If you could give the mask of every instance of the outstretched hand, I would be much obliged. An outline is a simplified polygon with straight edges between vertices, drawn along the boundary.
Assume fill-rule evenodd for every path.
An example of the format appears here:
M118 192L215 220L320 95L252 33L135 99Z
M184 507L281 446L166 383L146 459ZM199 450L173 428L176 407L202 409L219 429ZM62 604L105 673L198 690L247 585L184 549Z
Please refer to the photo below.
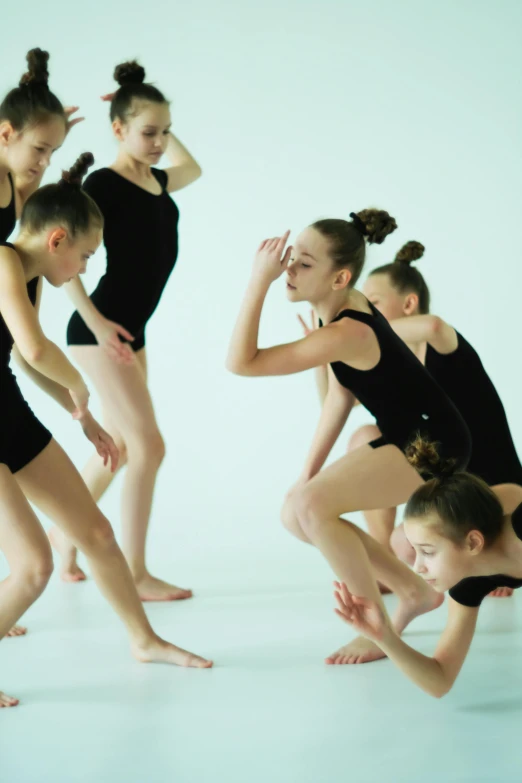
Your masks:
M319 322L318 317L316 312L313 308L310 312L310 325L307 324L303 317L299 314L297 317L303 329L305 337L307 336L319 328Z
M71 119L72 115L79 110L79 106L70 106L64 107L64 111L66 118L66 131L67 133L77 124L85 120L85 117L78 117Z
M345 583L333 582L335 588L334 595L338 606L335 610L338 616L362 635L378 644L383 641L389 629L387 618L381 608L375 601L362 597L355 596L350 593Z
M112 102L112 101L114 98L116 93L115 92L111 92L113 93L110 93L100 96L102 101L107 102Z
M286 244L290 235L290 231L286 231L282 236L264 240L259 247L255 257L254 266L254 272L262 278L271 283L281 276L288 266L292 250L291 246L286 248Z

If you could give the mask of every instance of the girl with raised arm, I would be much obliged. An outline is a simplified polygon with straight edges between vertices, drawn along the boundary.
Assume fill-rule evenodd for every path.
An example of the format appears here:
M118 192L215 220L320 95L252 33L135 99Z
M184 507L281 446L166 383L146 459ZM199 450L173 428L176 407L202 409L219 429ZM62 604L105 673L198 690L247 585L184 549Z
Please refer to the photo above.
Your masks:
M253 272L230 344L227 368L245 376L283 375L328 365L329 385L318 427L297 484L289 492L282 511L283 524L300 540L314 544L353 593L371 598L385 612L373 573L399 595L399 605L392 624L399 634L416 615L437 607L443 599L391 553L341 516L345 513L403 503L424 481L420 473L409 464L404 451L419 430L440 442L444 455L465 468L471 447L468 429L456 408L382 316L355 287L365 261L366 242L379 244L397 227L394 219L385 211L370 209L351 214L352 220L320 220L300 233L293 248L285 248L289 234L263 241L256 256ZM317 313L323 326L301 340L264 349L258 347L259 324L264 301L271 284L285 272L287 297L293 302L309 301ZM323 469L324 464L357 397L377 418L382 435ZM358 639L327 658L328 663L374 660L385 655L368 640Z

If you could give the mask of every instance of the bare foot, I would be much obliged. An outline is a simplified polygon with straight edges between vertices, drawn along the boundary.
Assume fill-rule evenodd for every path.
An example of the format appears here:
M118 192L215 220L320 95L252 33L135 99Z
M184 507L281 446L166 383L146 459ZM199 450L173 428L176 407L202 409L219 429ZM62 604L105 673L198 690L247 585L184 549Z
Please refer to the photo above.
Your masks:
M513 595L514 589L509 587L500 587L489 593L489 597L500 598L509 597Z
M63 581L70 582L76 582L85 581L87 577L83 570L76 563L77 549L68 540L59 528L53 527L49 532L49 538L52 545L59 555L61 559L60 575Z
M188 599L192 597L192 591L175 586L147 574L147 575L136 581L136 586L139 596L142 601L171 601Z
M444 595L437 592L427 584L424 584L422 590L408 598L401 599L392 619L393 625L398 634L402 634L403 630L417 617L423 614L438 608L444 601Z
M22 636L26 634L28 629L25 627L17 625L16 625L11 628L11 630L7 632L6 637L10 637L12 638Z
M387 657L383 651L373 642L361 636L357 638L350 643L340 648L334 653L325 659L325 662L330 665L351 664L357 664L375 661Z
M132 653L137 660L144 663L165 663L184 667L201 668L211 668L213 665L213 661L203 658L167 642L159 637L155 637L148 643L141 645L132 645Z
M420 586L419 592L407 598L401 599L394 615L393 622L394 627L400 635L405 627L416 617L438 608L444 602L444 595L436 592L433 588L426 584ZM372 662L387 657L383 651L373 642L361 636L357 638L350 643L340 648L332 655L325 659L327 664L354 664Z
M0 708L17 706L19 704L19 700L15 698L9 696L2 692L0 692Z

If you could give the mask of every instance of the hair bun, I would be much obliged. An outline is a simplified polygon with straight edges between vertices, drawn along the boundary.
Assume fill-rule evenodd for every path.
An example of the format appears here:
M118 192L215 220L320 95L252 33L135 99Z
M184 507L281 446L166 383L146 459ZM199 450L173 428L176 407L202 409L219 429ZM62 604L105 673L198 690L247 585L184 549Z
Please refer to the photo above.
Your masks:
M62 171L62 177L59 184L64 184L79 188L81 188L83 180L90 166L92 166L94 162L94 156L89 151L81 154L73 166L67 171Z
M116 66L114 73L114 78L121 87L128 84L142 84L145 79L145 69L135 60L129 61Z
M48 86L49 74L48 70L49 52L36 48L29 51L26 56L28 66L28 70L22 77L20 81L20 86L26 86L41 85Z
M409 265L414 261L418 260L424 256L425 248L420 242L414 241L409 241L399 250L393 262Z
M436 443L424 440L419 433L406 449L405 455L409 463L421 474L427 474L439 479L443 479L452 476L455 472L456 461L453 459L443 459L439 454Z
M388 212L376 209L366 209L359 212L355 215L356 220L354 221L369 243L376 244L381 244L389 234L390 234L397 228L397 224L394 218L390 216Z

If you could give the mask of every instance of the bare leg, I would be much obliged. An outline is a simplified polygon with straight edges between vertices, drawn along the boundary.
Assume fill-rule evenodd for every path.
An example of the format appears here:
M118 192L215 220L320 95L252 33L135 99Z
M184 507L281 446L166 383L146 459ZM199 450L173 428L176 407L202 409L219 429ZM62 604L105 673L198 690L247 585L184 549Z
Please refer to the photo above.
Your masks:
M10 571L9 576L0 583L0 640L8 633L14 624L40 595L47 584L53 569L52 554L44 531L12 474L5 465L0 465L0 548L6 557ZM19 701L0 692L0 707L15 706Z
M75 467L60 446L53 440L36 459L16 474L16 478L23 492L43 513L54 521L89 560L93 575L102 592L123 621L129 634L132 652L135 658L141 661L155 661L207 669L213 662L194 655L161 639L153 632L139 599L133 579L124 557L115 540L111 526L96 505Z
M141 599L154 601L177 600L191 597L192 592L155 578L149 572L146 565L146 542L157 475L165 454L164 442L158 428L147 383L145 348L136 354L136 362L130 366L117 365L96 346L76 346L71 351L75 359L92 379L100 395L103 407L105 425L123 451L124 460L127 466L122 495L122 548L132 573ZM97 502L112 480L96 454L87 465L85 476L94 498ZM68 556L72 547L62 541L61 546L64 558Z
M377 542L353 525L340 518L340 514L356 510L364 510L376 503L385 508L403 503L423 482L396 446L385 446L378 449L363 446L339 460L316 476L294 494L293 500L288 499L283 514L286 526L290 527L291 509L288 505L293 501L295 519L306 539L310 540L325 556L339 579L346 582L351 593L376 600L385 612L373 574L373 569L384 583L390 586L399 598L399 606L393 622L399 633L416 616L439 606L443 598L414 573ZM357 661L372 660L385 656L376 646L365 640L357 646L348 645L329 658L328 662L351 662L356 651Z
M394 528L396 516L396 507L381 509L369 509L363 512L368 528L369 534L380 543L391 551L390 544L390 538ZM382 433L376 425L365 425L358 429L351 438L348 447L348 453L380 437Z
M78 582L83 581L87 578L85 573L79 566L77 562L78 550L58 527L53 527L49 533L50 541L60 557L61 563L60 575L63 581L70 582ZM116 474L111 472L109 465L105 466L97 453L95 451L86 464L82 472L82 476L95 502L99 502L112 482ZM119 450L118 472L126 463L126 448L120 434L116 431L111 422L104 420L104 427L113 438Z

